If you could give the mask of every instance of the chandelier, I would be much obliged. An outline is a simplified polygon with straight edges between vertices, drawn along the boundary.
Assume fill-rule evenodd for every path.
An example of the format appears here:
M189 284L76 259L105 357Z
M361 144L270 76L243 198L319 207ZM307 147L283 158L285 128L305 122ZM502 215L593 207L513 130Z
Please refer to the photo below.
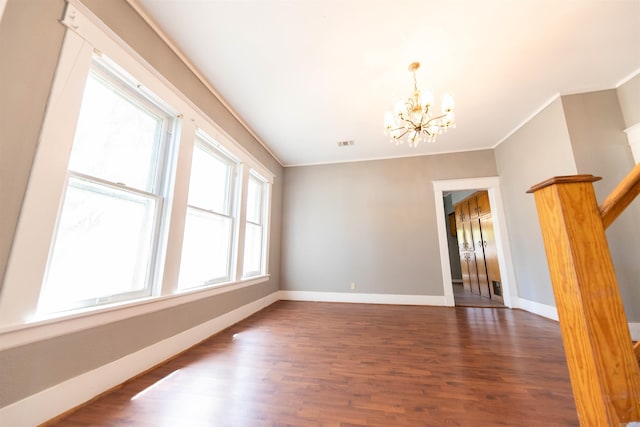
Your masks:
M391 138L391 142L397 145L403 143L405 136L410 147L416 147L421 142L433 143L438 135L450 128L455 127L453 98L449 95L443 96L440 115L434 116L432 112L433 96L429 91L422 93L417 89L416 71L420 66L420 62L413 62L408 68L413 74L414 87L412 96L404 100L397 101L394 112L387 112L385 116L385 134Z

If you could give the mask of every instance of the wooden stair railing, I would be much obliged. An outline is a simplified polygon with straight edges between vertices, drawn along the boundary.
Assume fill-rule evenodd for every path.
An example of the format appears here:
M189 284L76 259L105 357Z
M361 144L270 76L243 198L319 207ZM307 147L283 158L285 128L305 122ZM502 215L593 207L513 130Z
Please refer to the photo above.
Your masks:
M533 186L528 192L534 194L554 292L576 407L581 426L617 427L640 421L640 369L636 355L640 350L632 346L630 333L604 230L640 192L640 165L638 165L618 186L599 208L592 183L601 178L590 175L556 177Z

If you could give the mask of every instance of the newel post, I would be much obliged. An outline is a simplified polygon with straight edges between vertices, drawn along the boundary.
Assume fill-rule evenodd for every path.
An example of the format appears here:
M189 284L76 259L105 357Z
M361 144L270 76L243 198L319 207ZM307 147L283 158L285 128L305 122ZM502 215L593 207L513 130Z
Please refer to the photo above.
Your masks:
M548 262L577 411L582 426L619 426L632 421L640 421L640 371L632 350L630 333L609 251L602 219L599 210L592 183L601 178L590 175L579 175L564 177L556 177L532 187L528 192L534 194Z

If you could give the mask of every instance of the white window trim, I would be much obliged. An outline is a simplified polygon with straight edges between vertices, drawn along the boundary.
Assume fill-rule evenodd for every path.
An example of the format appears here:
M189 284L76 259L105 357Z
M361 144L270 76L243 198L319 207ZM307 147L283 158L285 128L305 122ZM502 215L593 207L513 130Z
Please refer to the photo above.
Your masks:
M235 270L235 281L214 287L187 289L177 293L177 283L186 209L189 174L195 132L200 128L241 161L242 175L252 167L272 185L274 175L153 68L136 52L77 0L69 0L62 22L67 28L30 176L0 297L0 350L50 337L84 329L100 324L163 309L263 282L269 280L268 264L270 215L266 215L267 238L265 258L265 275L241 280L241 269ZM158 266L161 270L162 281L155 284L156 296L37 318L35 314L58 211L65 186L68 160L76 126L68 126L77 120L85 83L94 49L98 49L137 78L141 78L140 85L161 97L183 116L179 146L175 161L168 159L169 164L177 164L166 204L169 227L159 244L168 249L159 252ZM243 230L243 210L240 206L238 213L238 228ZM243 238L243 232L238 232L237 239ZM269 207L271 195L269 190L268 199ZM242 257L238 252L236 262ZM238 247L241 253L242 243Z
M185 222L189 208L204 215L212 215L231 219L232 226L229 253L228 270L228 276L220 278L213 278L202 284L187 286L178 284L177 292L189 291L191 290L224 285L234 281L237 277L236 260L238 244L237 236L238 232L238 207L243 196L238 190L239 182L243 180L242 171L242 166L239 160L226 149L199 128L194 136L193 149L200 144L203 150L208 152L213 156L221 158L221 160L231 166L231 180L228 197L226 204L226 213L213 211L209 210L205 208L189 204L187 199L187 211L185 214Z
M37 317L45 316L51 313L95 307L106 304L148 297L156 294L157 284L161 282L162 272L157 260L162 258L166 247L159 244L165 241L163 233L169 223L166 211L167 199L172 195L168 193L168 181L173 174L167 172L174 170L175 166L170 163L178 146L174 139L178 126L177 114L170 106L148 94L143 87L123 70L103 55L92 55L88 74L94 73L109 86L119 87L123 96L127 97L161 119L162 125L160 140L153 157L158 157L153 173L152 187L138 188L90 175L68 168L56 223L53 231L47 264L43 276ZM47 285L47 277L54 252L64 202L71 180L81 180L105 188L112 188L121 192L154 201L155 207L148 263L145 273L146 278L144 288L136 291L120 292L108 296L74 301L66 309L41 310L40 306L47 303L41 296ZM77 129L78 120L74 120L75 126L68 127ZM60 123L61 127L70 123ZM75 141L71 141L72 147Z
M261 214L260 223L255 223L246 220L246 214L244 217L244 222L243 226L246 230L246 223L262 226L262 245L260 265L260 271L252 271L248 273L244 271L244 261L242 268L242 279L248 279L262 275L264 271L266 271L268 259L267 254L268 254L269 234L268 227L270 215L271 185L268 181L258 174L257 171L252 170L248 172L248 176L252 176L262 185L261 200Z

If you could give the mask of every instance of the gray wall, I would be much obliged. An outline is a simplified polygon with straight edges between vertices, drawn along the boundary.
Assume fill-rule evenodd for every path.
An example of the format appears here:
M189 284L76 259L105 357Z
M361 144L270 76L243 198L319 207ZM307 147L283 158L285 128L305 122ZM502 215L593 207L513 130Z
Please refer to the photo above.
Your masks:
M64 0L34 0L26 1L10 0L7 4L0 25L0 108L0 287L2 282L31 167L49 92L53 78L64 33L64 27L55 21L61 16Z
M555 306L543 244L533 196L525 193L529 186L554 176L583 173L601 176L602 180L593 185L600 203L635 165L624 131L626 117L633 117L640 102L640 98L627 97L624 101L619 98L618 93L632 93L638 89L634 78L624 88L567 96L556 100L496 148L496 162L501 181L503 198L513 260L520 298ZM640 275L640 266L637 262L640 244L640 201L635 201L606 232L628 320L636 323L640 318L640 289L637 285L637 279Z
M288 290L413 295L443 295L434 196L432 181L437 180L492 176L496 175L495 160L491 150L473 152L316 166L286 168L284 178L283 207L282 289ZM356 282L356 290L350 291L350 282Z
M601 91L561 97L578 173L592 174L603 178L594 184L597 200L601 203L616 186L633 168L635 164L624 130L625 125L616 90ZM640 265L637 261L640 255L640 200L635 200L607 230L607 237L628 320L633 321L640 321L640 287L637 282L640 277Z
M276 175L273 188L270 265L271 278L269 282L149 314L7 350L0 353L0 408L65 380L103 365L277 291L279 287L282 183L282 168L249 134L139 17L124 0L83 0L90 8L159 71ZM2 132L0 159L0 271L4 271L33 158L51 84L65 29L58 21L63 14L64 0L10 0L0 23L0 116Z
M576 168L560 99L557 99L498 146L495 150L496 163L500 180L506 221L509 234L510 244L519 297L539 303L556 306L550 280L546 257L533 195L525 193L532 185L554 176L576 174Z
M626 128L630 127L640 122L640 73L616 89L624 119L625 127Z
M448 220L449 214L453 214L455 217L455 208L452 200L457 192L446 195L443 199L443 202L445 210L446 225L447 231L447 240L449 252L449 256L451 276L452 280L462 281L462 276L459 252L458 241L455 229L451 230L449 219Z

